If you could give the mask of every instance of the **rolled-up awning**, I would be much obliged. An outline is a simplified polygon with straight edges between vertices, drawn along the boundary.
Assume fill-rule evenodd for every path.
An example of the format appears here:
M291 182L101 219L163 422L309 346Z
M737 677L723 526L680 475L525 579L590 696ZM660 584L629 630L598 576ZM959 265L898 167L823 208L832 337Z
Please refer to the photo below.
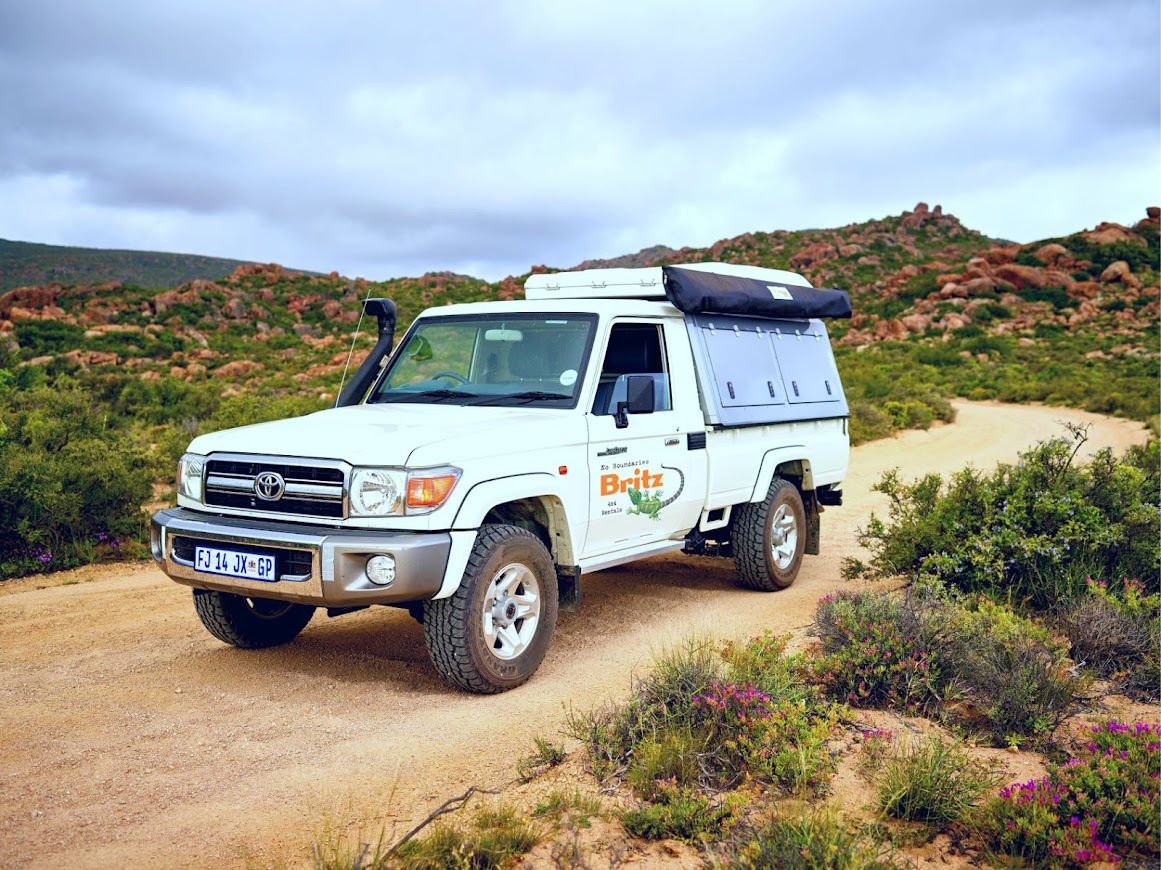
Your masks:
M841 290L809 287L672 266L662 266L665 295L674 306L686 313L724 314L772 319L848 318L853 314L848 294Z

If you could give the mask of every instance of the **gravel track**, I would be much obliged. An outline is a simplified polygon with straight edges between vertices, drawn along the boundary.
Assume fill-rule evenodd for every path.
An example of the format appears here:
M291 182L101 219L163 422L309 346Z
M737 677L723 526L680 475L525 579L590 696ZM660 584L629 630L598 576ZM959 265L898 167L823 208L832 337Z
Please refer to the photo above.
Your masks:
M736 586L730 561L670 555L586 576L580 611L561 615L547 660L529 684L501 696L467 696L445 686L427 659L421 627L401 610L377 608L331 620L319 614L293 644L249 652L225 646L205 632L195 614L189 590L171 583L150 563L100 566L0 583L0 867L263 866L307 859L312 839L325 824L343 830L361 820L394 816L402 826L472 784L494 788L509 782L536 735L556 736L568 705L585 708L624 694L632 671L647 664L653 650L695 632L742 637L766 629L803 634L819 597L841 586L839 560L856 552L856 530L885 500L869 488L887 468L902 466L906 476L1015 459L1017 451L1063 430L1058 420L1093 423L1087 450L1144 441L1147 433L1139 423L1057 408L958 402L958 423L861 446L853 451L844 507L827 509L822 519L822 556L806 558L796 584L778 593L753 592Z

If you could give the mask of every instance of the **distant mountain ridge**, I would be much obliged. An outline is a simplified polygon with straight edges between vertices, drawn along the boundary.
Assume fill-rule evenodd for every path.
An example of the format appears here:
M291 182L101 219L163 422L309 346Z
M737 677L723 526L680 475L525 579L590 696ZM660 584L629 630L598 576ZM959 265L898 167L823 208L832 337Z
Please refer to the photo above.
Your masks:
M251 265L246 261L198 255L147 251L105 249L63 246L0 239L0 292L19 287L58 283L64 285L97 284L116 281L152 288L170 288L195 279L218 280L232 274L240 265Z

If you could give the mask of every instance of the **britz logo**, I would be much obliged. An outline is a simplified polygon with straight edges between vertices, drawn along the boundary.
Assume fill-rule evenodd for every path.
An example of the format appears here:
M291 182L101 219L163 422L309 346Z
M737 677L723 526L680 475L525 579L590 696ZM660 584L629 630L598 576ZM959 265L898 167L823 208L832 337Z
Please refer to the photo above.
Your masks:
M653 473L646 469L637 468L631 477L622 478L616 474L603 474L600 478L600 495L605 496L628 492L631 488L641 490L662 487L663 473Z
M254 481L253 488L256 495L264 501L276 501L282 498L285 491L285 482L280 474L270 471L265 471L257 475Z

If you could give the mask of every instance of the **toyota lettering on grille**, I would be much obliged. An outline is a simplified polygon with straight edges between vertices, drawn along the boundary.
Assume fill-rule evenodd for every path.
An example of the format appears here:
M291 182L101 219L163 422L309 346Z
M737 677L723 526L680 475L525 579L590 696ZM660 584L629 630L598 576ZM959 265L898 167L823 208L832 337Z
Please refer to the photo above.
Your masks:
M255 493L260 499L271 502L280 500L285 492L285 482L280 474L270 471L265 471L260 473L255 477L253 487Z

